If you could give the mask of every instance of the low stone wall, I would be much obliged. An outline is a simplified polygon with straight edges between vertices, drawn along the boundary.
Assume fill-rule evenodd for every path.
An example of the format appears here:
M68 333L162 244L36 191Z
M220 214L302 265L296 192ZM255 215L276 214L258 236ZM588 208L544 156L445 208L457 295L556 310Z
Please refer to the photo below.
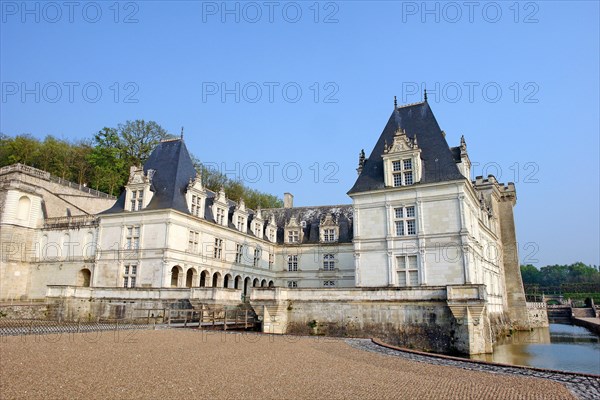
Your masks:
M46 319L51 311L49 307L44 303L37 304L32 303L32 304L1 305L0 306L0 317L10 319L39 319L41 320Z
M162 318L166 310L182 304L201 304L225 306L238 306L241 302L241 290L222 288L158 288L154 289L144 288L127 289L123 288L99 288L64 286L48 286L47 301L52 304L56 312L56 318L67 321L84 320L88 321L122 319L131 320L147 318Z
M356 288L329 290L325 289L254 289L250 301L255 311L263 321L263 331L271 333L288 333L356 337L380 337L394 344L435 352L476 354L491 352L493 340L490 321L485 310L485 291L480 285L456 285L444 287L409 288Z

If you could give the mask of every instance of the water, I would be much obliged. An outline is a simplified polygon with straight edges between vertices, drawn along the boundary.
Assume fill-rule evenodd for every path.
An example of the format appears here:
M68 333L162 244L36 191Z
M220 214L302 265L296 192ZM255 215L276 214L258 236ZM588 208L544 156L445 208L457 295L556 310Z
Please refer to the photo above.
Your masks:
M549 328L539 328L529 332L516 332L510 337L501 339L494 346L493 354L473 356L473 358L501 363L584 373L600 374L600 337L584 328L572 325L560 324L550 324Z

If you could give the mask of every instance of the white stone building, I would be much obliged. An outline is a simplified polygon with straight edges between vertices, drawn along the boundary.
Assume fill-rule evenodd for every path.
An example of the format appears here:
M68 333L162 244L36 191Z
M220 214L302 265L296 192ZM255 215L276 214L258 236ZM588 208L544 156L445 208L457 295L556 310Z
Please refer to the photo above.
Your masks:
M368 158L361 152L357 181L348 193L353 204L332 206L293 207L293 197L286 193L282 209L249 210L242 201L235 202L202 186L182 138L160 142L143 167L132 167L126 189L118 199L54 179L44 172L18 164L0 169L0 237L2 241L2 260L0 266L0 300L52 298L111 298L111 302L125 300L193 300L223 304L247 300L264 319L266 331L283 332L314 318L331 323L348 318L363 327L390 318L397 330L416 318L420 327L461 325L464 330L456 349L469 353L491 351L490 326L497 317L507 316L515 326L529 326L517 256L513 212L516 197L514 184L500 185L493 176L470 181L470 163L464 138L457 147L450 148L426 100L420 103L395 108ZM380 302L400 311L381 316ZM332 317L337 306L349 314Z

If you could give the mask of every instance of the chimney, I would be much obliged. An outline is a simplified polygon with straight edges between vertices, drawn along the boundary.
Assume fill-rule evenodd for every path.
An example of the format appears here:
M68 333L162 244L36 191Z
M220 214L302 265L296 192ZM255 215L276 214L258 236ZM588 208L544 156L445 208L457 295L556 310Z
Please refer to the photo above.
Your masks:
M293 208L293 195L290 193L286 193L288 192L284 193L284 208Z

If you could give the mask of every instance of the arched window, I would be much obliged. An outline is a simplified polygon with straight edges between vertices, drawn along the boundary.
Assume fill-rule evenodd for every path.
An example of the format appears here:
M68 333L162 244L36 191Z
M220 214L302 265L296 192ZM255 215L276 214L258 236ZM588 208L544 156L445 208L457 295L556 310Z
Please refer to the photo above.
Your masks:
M30 217L31 201L28 196L21 196L18 202L17 215L17 219L25 221L28 221Z
M213 274L212 287L218 287L220 282L220 277L221 277L220 273L216 272Z
M179 283L179 273L180 267L178 266L174 266L171 271L171 287L178 287Z
M209 277L209 273L206 271L202 271L201 275L200 276L200 282L199 286L202 287L206 287Z
M224 282L223 287L225 288L229 288L231 284L232 278L233 277L229 274L226 274L224 278Z
M189 268L186 274L186 287L191 288L193 284L194 278L196 276L196 272L194 268Z
M78 272L77 285L78 286L86 287L90 287L91 276L91 272L88 268L83 268Z

